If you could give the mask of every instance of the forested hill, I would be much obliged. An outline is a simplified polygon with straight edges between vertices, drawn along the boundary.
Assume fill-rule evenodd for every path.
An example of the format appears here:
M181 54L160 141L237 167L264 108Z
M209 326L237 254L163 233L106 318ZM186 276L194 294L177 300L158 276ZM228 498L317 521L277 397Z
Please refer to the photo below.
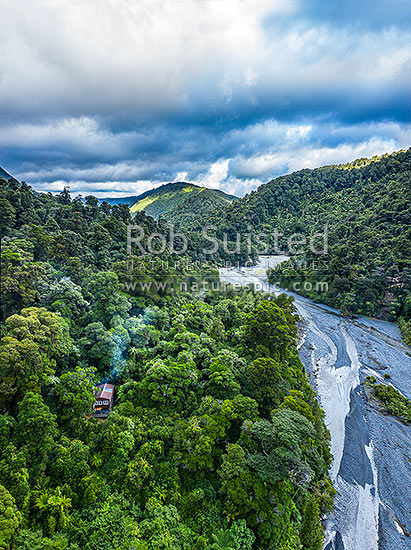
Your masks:
M303 254L293 258L307 260L307 269L298 268L295 264L293 270L288 270L288 275L330 281L329 291L312 297L343 309L373 315L383 314L390 318L410 318L411 312L410 283L411 274L411 149L369 159L360 159L346 165L328 166L312 170L307 169L274 179L228 207L217 211L207 220L218 227L220 236L226 232L233 240L236 232L247 233L247 227L251 226L255 232L267 232L270 252L274 252L273 232L276 228L286 236L279 242L286 249L285 238L296 232L300 232L307 236L322 231L324 226L328 225L329 253L323 256L315 256L305 247ZM194 224L192 228L198 230L200 226ZM313 260L317 263L312 270ZM281 266L280 271L285 272L285 268ZM272 276L278 279L277 273Z
M103 199L110 204L128 204L132 214L140 211L144 211L149 215L157 219L161 217L166 219L169 223L189 219L194 215L208 216L217 206L226 206L233 201L237 200L237 197L225 193L219 190L211 189L184 182L177 182L163 185L158 188L150 190L140 195L127 197L120 199L115 199L107 198Z

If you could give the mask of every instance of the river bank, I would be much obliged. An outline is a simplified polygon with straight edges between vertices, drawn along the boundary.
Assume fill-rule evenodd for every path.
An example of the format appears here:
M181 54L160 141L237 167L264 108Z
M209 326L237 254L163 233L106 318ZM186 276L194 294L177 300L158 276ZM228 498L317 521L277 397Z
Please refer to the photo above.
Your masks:
M391 374L390 383L406 396L411 398L411 349L403 343L398 327L392 323L360 317L352 319L344 317L336 310L324 305L318 304L291 292L286 293L294 297L297 310L303 321L303 332L299 351L312 385L326 414L326 422L331 434L331 443L334 459L331 471L332 480L337 491L334 510L326 522L326 550L405 550L411 548L411 429L392 417L383 414L368 402L363 383L366 376L371 374L381 381L385 372ZM220 280L244 285L254 284L258 289L277 294L281 291L269 285L266 278L266 269L286 260L285 256L265 257L255 266L240 269L220 269Z

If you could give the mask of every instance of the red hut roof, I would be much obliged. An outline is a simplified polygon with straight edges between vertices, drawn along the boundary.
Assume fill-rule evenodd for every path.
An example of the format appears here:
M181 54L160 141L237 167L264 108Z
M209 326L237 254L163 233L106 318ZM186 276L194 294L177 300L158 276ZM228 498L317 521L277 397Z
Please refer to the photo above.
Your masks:
M112 400L114 391L114 385L106 383L105 384L101 384L96 386L95 394L95 398L98 399L105 399Z

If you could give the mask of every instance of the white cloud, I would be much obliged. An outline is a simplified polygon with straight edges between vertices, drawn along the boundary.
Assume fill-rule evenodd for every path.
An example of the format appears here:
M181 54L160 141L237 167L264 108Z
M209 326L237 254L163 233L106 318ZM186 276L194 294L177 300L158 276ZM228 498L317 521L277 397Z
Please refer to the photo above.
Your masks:
M40 124L26 123L21 123L11 126L2 126L0 129L0 145L12 147L31 148L43 148L63 146L73 146L78 149L87 148L88 150L99 149L105 150L109 141L111 147L120 147L123 136L119 135L112 135L110 132L100 129L96 120L86 117L80 117L78 118L70 117Z
M169 181L187 180L241 194L282 172L334 162L342 162L409 146L411 135L406 102L411 93L411 60L410 35L406 28L360 29L301 18L303 4L297 0L55 0L2 0L0 58L0 142L5 168L17 168L15 175L40 187L69 185L76 191L131 193Z
M243 59L262 47L259 20L267 14L287 11L292 4L286 0L224 0L140 0L136 2L128 0L103 0L97 4L94 0L23 0L17 4L11 0L3 0L2 16L0 20L0 32L7 40L2 41L0 63L1 74L0 91L4 99L18 111L17 101L25 100L20 109L29 106L53 113L63 107L88 107L89 114L98 109L107 114L112 106L138 112L148 108L167 109L185 106L187 86L205 73L214 72L215 67L223 59L221 73L233 62L241 65ZM245 70L247 81L255 79L252 67Z
M397 148L394 140L386 140L374 138L366 142L358 144L342 144L336 147L311 148L306 151L299 151L287 159L287 167L290 172L304 168L310 168L310 169L329 164L338 164L350 162L358 158L368 157L394 152Z
M199 185L206 187L218 189L224 188L223 182L226 178L228 174L228 169L229 159L217 161L211 165L208 174L195 180L194 182Z
M14 175L35 185L38 190L61 189L68 184L74 193L95 193L100 197L105 189L105 196L138 194L150 188L172 181L187 181L239 195L243 195L276 176L304 168L313 168L327 164L348 162L360 157L370 157L407 147L411 141L411 125L400 125L396 123L369 124L356 127L336 128L324 125L290 125L267 121L241 130L235 130L224 135L223 142L212 142L205 154L213 153L217 155L220 149L231 151L231 156L210 162L200 157L196 160L186 157L191 155L192 147L195 151L205 145L201 131L196 137L197 141L190 144L188 151L182 151L176 157L169 151L144 158L96 163L70 167L58 164L49 166L29 168ZM33 140L42 139L41 143L51 143L56 138L53 127L51 138L45 129L33 134ZM180 134L170 135L170 142L181 139ZM0 144L5 143L7 135L0 132ZM329 139L339 142L334 145L326 145ZM86 128L98 132L94 126L86 124ZM111 147L110 140L103 141L104 146ZM96 137L92 142L94 148L99 143ZM65 125L59 131L64 136ZM18 145L19 134L14 135L15 139ZM113 149L117 138L114 134ZM246 142L250 148L243 148ZM324 137L322 143L318 136ZM351 140L354 135L357 141Z
M200 179L197 183L210 187L218 188L230 193L242 196L279 175L307 168L314 168L329 164L343 164L359 158L365 157L369 158L374 156L394 152L399 146L392 140L374 138L358 144L341 144L335 147L311 147L293 149L284 149L276 153L269 153L248 158L242 159L220 161L214 164L205 178ZM242 173L242 178L235 175L238 169Z
M369 158L378 155L394 152L399 146L392 140L374 138L365 142L354 144L341 144L335 147L310 147L298 148L293 150L285 149L275 153L269 153L244 159L231 160L229 174L224 183L219 183L223 188L227 183L232 189L244 191L247 186L246 193L269 180L279 175L307 168L311 169L330 164L340 164L347 163L356 159L365 157ZM243 174L247 174L248 178L244 176L240 179L234 175L239 171Z
M131 114L142 117L152 116L184 110L199 102L205 107L222 106L237 95L253 105L269 101L288 101L284 94L298 95L334 90L334 94L357 85L360 91L374 92L395 81L409 91L410 38L407 32L392 27L381 32L368 31L353 33L348 29L291 20L265 28L265 18L298 12L298 4L289 0L122 0L20 0L3 0L0 34L8 38L0 44L0 94L15 116L20 113L52 116L56 114L113 116Z

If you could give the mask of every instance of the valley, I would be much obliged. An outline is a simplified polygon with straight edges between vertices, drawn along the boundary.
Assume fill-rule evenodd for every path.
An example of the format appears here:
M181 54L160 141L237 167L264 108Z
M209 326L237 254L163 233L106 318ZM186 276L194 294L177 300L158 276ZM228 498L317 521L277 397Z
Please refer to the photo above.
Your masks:
M384 415L367 400L363 383L366 376L372 374L382 381L384 371L391 375L390 383L411 399L411 350L401 340L398 328L391 323L360 317L350 318L342 317L338 311L293 294L298 312L302 319L300 346L300 356L326 415L326 424L331 433L331 451L334 457L330 475L337 491L334 511L326 520L326 550L404 550L410 547L411 517L411 451L410 428L391 416ZM266 277L266 269L285 261L284 257L270 258L264 257L256 266L235 270L220 270L220 277L226 281L239 284L259 284L268 292L274 292Z
M0 90L0 550L411 550L411 0L336 1L304 0L65 0L1 1Z
M72 197L68 188L57 194L36 192L27 184L0 172L2 321L0 391L0 516L6 523L5 543L16 550L47 550L51 548L101 550L101 532L111 531L104 549L175 550L322 550L404 550L410 546L410 513L411 475L410 422L411 352L405 342L410 329L409 210L409 177L411 150L344 165L301 171L274 180L241 199L189 184L169 184L142 195L138 203L109 203L91 195ZM303 250L275 255L276 234L305 236ZM91 414L100 388L111 387L114 398L99 419ZM323 224L328 226L329 254L311 252L312 234L319 235ZM257 249L259 231L273 237L264 256Z

